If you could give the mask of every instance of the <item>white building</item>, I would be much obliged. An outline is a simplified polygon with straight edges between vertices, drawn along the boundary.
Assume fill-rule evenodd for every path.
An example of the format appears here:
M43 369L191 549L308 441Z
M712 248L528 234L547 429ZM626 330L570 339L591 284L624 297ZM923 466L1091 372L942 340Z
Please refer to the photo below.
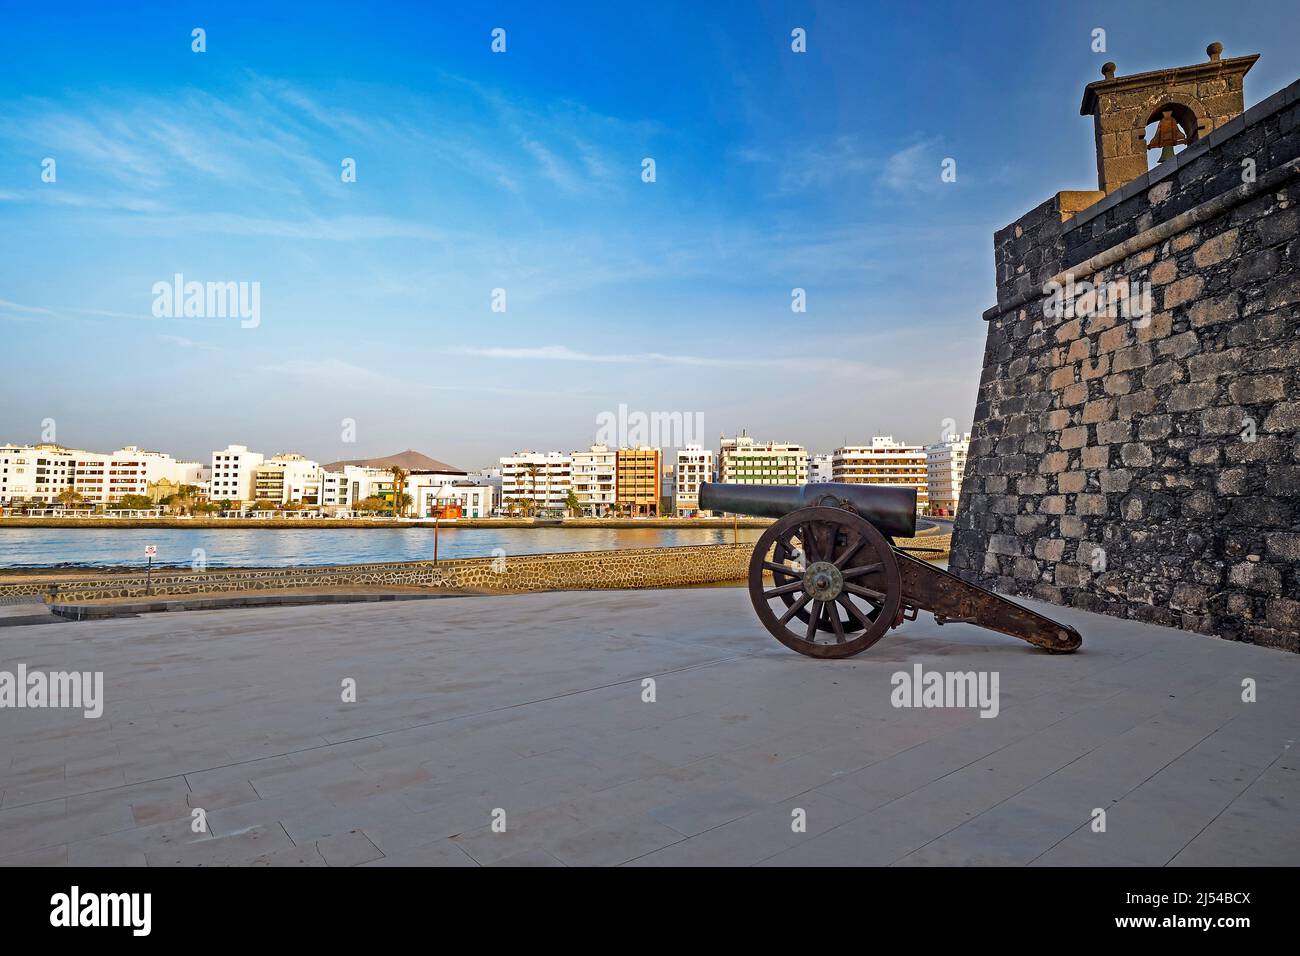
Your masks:
M617 452L608 448L605 444L593 444L589 450L574 452L572 456L572 485L580 505L582 515L588 517L602 517L608 515L616 503L616 464Z
M680 517L709 516L713 512L700 512L698 499L700 483L712 481L713 471L713 452L709 449L705 449L698 445L688 445L677 451L673 500L675 513Z
M462 479L448 482L421 482L413 486L408 482L408 493L412 494L414 516L421 518L432 518L441 515L448 506L457 506L463 518L485 518L491 516L494 506L494 488L490 485L474 484ZM409 491L414 486L414 492Z
M722 438L718 463L718 481L725 483L802 485L808 481L808 457L806 449L801 445L776 442L758 442L743 433L735 438Z
M274 502L280 504L299 504L319 507L322 503L323 479L325 473L320 464L295 453L281 453L267 459L255 469L254 492L256 500Z
M473 495L456 497L448 490L459 483L467 483L467 473L451 472L413 471L406 479L405 492L411 499L411 514L417 517L433 517L436 510L447 505L473 500L473 509L479 513L472 515L465 511L466 517L488 517L490 513L491 492L489 488L485 497L481 492ZM488 509L483 509L482 500L489 502Z
M955 514L958 505L970 442L970 433L965 433L960 439L956 436L926 447L928 492L931 513L951 515Z
M912 446L897 442L890 436L875 436L867 446L843 446L832 451L832 465L833 481L840 482L911 487L917 489L917 513L928 513L928 475L926 450L920 446Z
M87 453L50 444L31 446L10 443L0 445L0 504L23 501L54 502L60 493L74 487L76 458Z
M89 504L104 504L116 501L125 495L147 495L151 484L164 480L177 484L200 484L204 469L200 463L178 461L165 453L143 450L136 446L127 446L106 455L89 455L78 458L76 489Z
M105 505L118 501L125 495L148 495L151 485L160 481L167 481L177 485L188 484L203 487L206 468L198 462L179 461L164 453L143 450L136 446L128 446L106 454L81 451L74 452L76 459L75 489L81 496L85 504L93 506Z
M810 455L808 482L813 483L823 483L833 481L833 460L830 454Z
M80 494L84 505L101 506L116 502L126 495L147 495L152 484L164 480L177 484L203 485L206 468L198 462L178 461L168 454L127 446L111 453L100 453L48 444L32 446L0 444L0 503L27 501L56 502L61 493L72 490Z
M323 471L321 478L321 507L335 511L350 510L355 503L370 497L381 497L392 494L393 475L388 469L355 465L344 465L340 469Z
M573 456L556 452L533 452L525 450L499 460L502 474L502 506L519 503L534 510L543 509L557 511L564 511L569 492L573 486Z
M346 466L343 470L335 471L323 471L321 478L321 508L333 511L341 511L350 510L352 501L351 490L352 485L347 470L355 466Z
M488 467L472 471L468 475L466 481L471 484L489 487L492 493L490 514L494 514L501 508L502 500L502 491L503 481L500 467Z
M255 476L257 468L263 463L264 457L261 453L251 452L246 446L233 444L212 453L211 474L208 491L210 500L217 502L229 500L238 503L254 501L255 496Z

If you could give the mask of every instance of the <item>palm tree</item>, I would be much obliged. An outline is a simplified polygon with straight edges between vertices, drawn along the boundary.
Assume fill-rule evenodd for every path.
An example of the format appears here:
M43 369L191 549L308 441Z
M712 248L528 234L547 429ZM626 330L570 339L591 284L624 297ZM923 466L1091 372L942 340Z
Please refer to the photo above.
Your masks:
M410 473L395 464L388 469L393 476L393 510L394 516L398 516L400 512L404 513L404 497L408 503L410 498L405 495L405 483Z
M529 497L529 501L533 506L533 510L535 510L536 496L536 487L538 475L540 474L540 468L536 465L531 465L526 469L530 480Z

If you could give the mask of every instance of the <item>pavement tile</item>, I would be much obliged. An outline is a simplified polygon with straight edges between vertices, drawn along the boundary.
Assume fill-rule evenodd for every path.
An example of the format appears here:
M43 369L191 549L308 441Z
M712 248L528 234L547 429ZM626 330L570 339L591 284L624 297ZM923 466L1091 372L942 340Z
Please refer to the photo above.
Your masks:
M385 855L359 829L316 840L315 848L329 866L356 866L380 859Z
M548 843L549 852L567 866L609 866L618 865L684 839L683 835L644 814L638 814L627 817L620 817Z
M104 670L107 696L104 719L48 710L14 711L0 721L0 864L83 865L1137 865L1300 864L1295 808L1300 799L1294 728L1300 725L1300 656L1068 609L1038 606L1083 631L1086 645L1079 655L1044 656L1011 639L962 624L938 628L927 615L853 660L823 663L795 655L771 640L753 619L743 588L708 588L658 592L565 592L398 604L238 609L5 629L5 655L37 667ZM930 670L996 670L1000 676L999 715L987 720L971 709L904 709L891 706L892 674L919 664ZM337 695L341 676L356 677L362 699L344 705ZM1095 807L1107 810L1108 831L1097 835L1087 826ZM1244 677L1258 681L1257 703L1239 700ZM210 832L192 833L193 808L205 809ZM656 678L657 700L641 701L641 679ZM495 808L508 812L505 834L489 826ZM791 829L794 810L806 813L806 832Z

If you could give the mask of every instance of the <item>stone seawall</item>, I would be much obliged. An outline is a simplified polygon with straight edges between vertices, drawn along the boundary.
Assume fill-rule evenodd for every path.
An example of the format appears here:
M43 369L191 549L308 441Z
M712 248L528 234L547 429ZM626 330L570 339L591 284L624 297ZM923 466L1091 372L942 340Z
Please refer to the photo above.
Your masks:
M1298 81L1112 195L1061 193L994 236L999 304L990 310L984 366L950 562L954 572L981 585L1105 613L1296 650L1300 646L1300 196L1300 92ZM1074 312L1045 308L1044 285L1069 273L1073 282L1152 292L1147 317L1121 316L1080 299Z
M469 518L447 519L436 522L432 519L405 519L323 518L313 519L213 518L173 516L154 518L109 518L101 517L73 518L0 515L0 531L9 528L137 529L230 530L268 529L302 531L337 529L345 530L411 528L434 529L435 525L443 532L453 533L458 529L488 528L492 530L530 528L542 530L576 528L621 529L699 529L766 528L774 519L745 517L731 518L572 518L550 519L528 518Z
M266 569L227 569L198 572L165 571L153 574L149 593L155 596L359 586L390 587L412 586L441 590L496 592L590 589L655 588L698 585L744 580L753 544L740 544L577 552L445 560L440 562L409 562ZM146 596L145 574L115 574L96 577L90 572L83 579L50 581L31 580L0 584L0 596L37 595L65 602Z

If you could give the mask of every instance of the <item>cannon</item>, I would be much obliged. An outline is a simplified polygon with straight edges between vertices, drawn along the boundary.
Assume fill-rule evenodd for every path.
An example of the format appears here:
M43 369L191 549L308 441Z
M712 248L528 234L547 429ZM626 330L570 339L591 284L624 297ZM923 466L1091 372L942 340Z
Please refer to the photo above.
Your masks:
M894 544L895 537L913 537L916 527L916 491L910 488L841 483L812 483L801 486L746 485L702 482L698 499L701 510L776 518L757 541L748 569L748 589L756 614L769 632L788 648L815 658L847 658L869 648L893 628L916 618L920 610L930 611L938 624L969 623L1013 637L1052 652L1072 652L1082 645L1078 630L1046 617L916 557Z

